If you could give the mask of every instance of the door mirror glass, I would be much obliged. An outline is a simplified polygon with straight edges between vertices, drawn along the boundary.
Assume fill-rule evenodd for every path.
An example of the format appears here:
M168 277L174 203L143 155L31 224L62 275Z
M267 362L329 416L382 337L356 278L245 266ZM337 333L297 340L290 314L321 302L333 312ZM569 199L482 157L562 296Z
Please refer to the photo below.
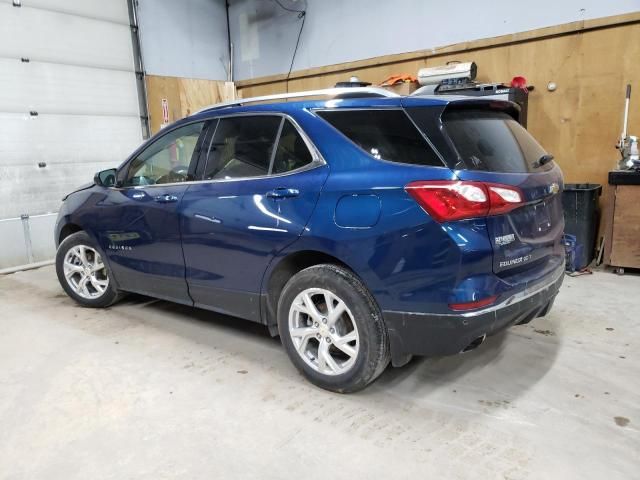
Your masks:
M94 177L94 184L105 187L111 187L115 186L116 182L116 168L104 170L96 173Z

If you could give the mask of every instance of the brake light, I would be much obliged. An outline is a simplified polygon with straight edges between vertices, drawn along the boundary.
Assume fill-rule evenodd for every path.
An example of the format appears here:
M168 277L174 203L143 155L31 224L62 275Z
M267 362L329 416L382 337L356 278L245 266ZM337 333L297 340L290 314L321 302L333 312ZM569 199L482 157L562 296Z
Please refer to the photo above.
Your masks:
M487 306L493 304L497 298L495 294L494 296L487 297L483 299L469 302L449 304L449 308L452 310L459 311L471 310Z
M482 182L464 181L416 181L407 185L405 189L418 203L418 204L438 222L445 222L469 218L474 218L507 213L523 204L523 196L518 188L505 185Z

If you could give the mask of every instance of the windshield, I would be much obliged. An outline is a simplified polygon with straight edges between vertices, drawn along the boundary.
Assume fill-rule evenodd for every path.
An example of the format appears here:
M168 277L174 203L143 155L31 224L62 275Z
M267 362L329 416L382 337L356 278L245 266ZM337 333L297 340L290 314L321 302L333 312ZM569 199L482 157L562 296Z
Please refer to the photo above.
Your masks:
M538 167L537 164L547 153L533 137L514 119L506 113L497 111L482 109L456 109L447 111L443 114L442 119L446 133L452 141L461 159L463 165L456 167L471 170L511 173L542 172L552 168L552 161Z

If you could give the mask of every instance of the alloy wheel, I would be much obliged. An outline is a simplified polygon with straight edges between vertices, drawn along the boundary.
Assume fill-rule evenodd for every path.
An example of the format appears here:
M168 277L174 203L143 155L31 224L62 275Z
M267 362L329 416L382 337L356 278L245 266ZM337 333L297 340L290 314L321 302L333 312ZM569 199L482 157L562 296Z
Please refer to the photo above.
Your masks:
M345 302L332 292L328 290L319 288L308 288L297 295L291 305L289 313L289 333L297 352L306 363L317 372L327 375L337 375L345 373L353 367L357 358L360 344L357 327L352 314Z
M95 299L101 297L105 292L109 284L109 280L106 268L100 255L94 248L84 245L76 245L68 250L63 261L63 270L65 278L70 288L79 296L86 299Z

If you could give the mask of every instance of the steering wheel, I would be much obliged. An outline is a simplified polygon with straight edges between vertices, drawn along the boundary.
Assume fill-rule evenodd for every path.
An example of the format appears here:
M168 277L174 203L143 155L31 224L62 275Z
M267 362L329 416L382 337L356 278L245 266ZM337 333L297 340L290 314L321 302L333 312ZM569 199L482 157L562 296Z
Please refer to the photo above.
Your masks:
M188 176L188 166L181 165L174 168L168 173L158 178L155 183L158 184L183 182L187 180Z

